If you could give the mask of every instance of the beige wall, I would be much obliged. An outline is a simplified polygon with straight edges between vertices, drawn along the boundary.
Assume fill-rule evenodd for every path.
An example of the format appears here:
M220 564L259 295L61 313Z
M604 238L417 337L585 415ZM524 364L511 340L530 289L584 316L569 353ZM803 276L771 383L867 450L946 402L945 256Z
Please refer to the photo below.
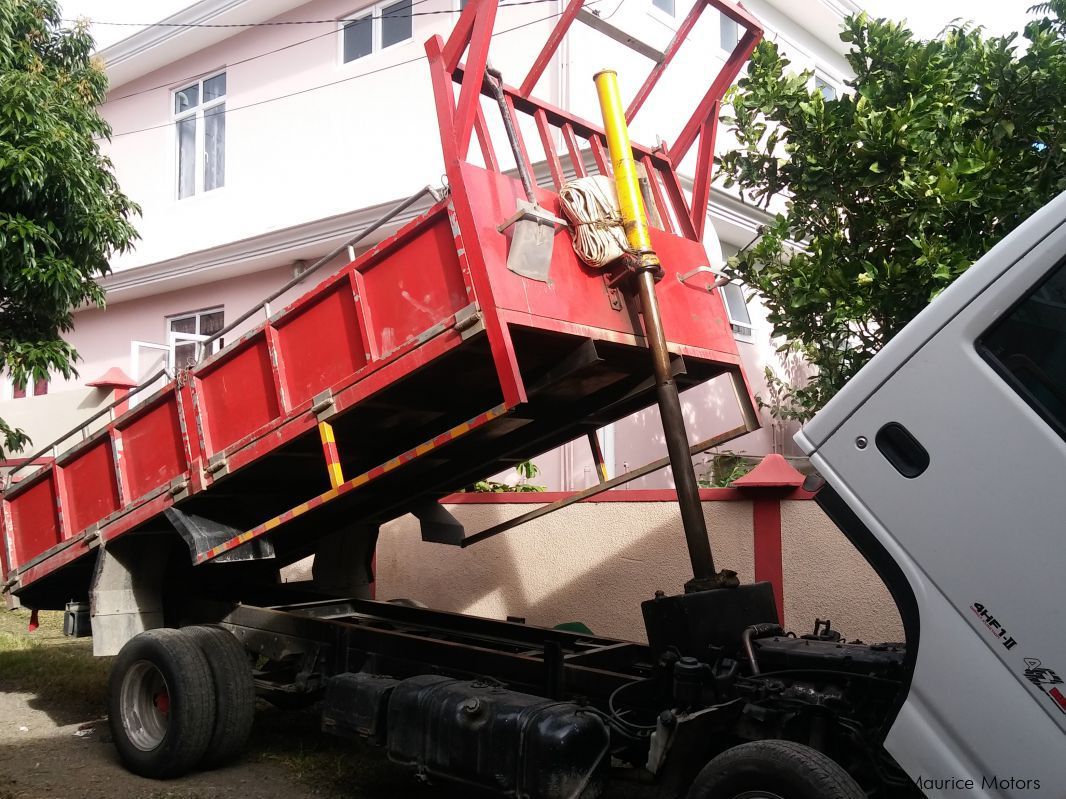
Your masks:
M9 457L15 458L28 456L93 415L96 411L110 403L114 397L112 389L78 387L45 395L8 400L0 402L0 417L11 426L24 430L33 441L20 453L9 453ZM99 429L109 420L104 417L88 429L90 433ZM79 436L68 440L60 447L60 451L79 442Z
M496 618L523 616L529 623L549 626L568 621L583 621L598 635L644 640L639 602L652 597L657 589L676 594L691 575L676 505L669 502L609 502L584 502L546 516L466 549L421 542L417 521L409 515L388 524L382 529L377 552L378 598L410 597L435 608ZM849 638L869 641L902 640L902 625L884 586L865 562L812 501L790 501L782 509L785 609L786 625L800 634L809 632L815 618L828 618ZM751 505L750 501L705 501L704 507L718 566L736 570L744 582L755 578ZM466 525L468 535L538 506L501 503L448 505L449 509Z
M868 563L813 501L792 501L782 503L782 550L785 614L791 625L798 627L801 621L812 624L815 617L830 620L850 641L859 638L869 643L904 640L902 621L887 588Z

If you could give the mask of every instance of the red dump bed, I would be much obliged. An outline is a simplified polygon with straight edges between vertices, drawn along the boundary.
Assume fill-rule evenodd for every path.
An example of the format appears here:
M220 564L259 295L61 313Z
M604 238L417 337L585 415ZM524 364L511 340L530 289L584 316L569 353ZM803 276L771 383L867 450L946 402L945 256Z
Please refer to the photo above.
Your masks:
M54 607L87 593L95 547L127 534L172 531L168 507L209 523L216 537L193 551L194 563L211 561L255 539L266 540L282 564L311 552L316 536L352 525L378 524L655 402L651 368L633 298L576 259L567 231L556 234L550 284L520 277L505 266L510 238L496 227L515 212L522 185L497 167L498 142L490 141L481 99L485 60L496 4L491 0L469 2L450 40L427 42L451 194L262 325L199 364L79 445L7 490L0 502L4 545L0 552L7 587L35 607ZM698 4L678 34L682 40L705 7L720 7L749 30L724 73L715 80L673 152L678 161L703 131L693 212L666 151L636 146L663 229L653 229L654 244L666 272L657 290L682 389L741 367L721 297L701 280L682 283L678 276L709 263L698 234L704 222L717 101L760 34L752 19L736 7L715 0ZM538 191L539 204L559 214L557 191L567 171L581 176L589 165L610 173L602 129L508 87L505 92L515 114L532 116L541 142L525 142L528 151L543 151L552 185ZM531 86L561 37L553 35L524 86ZM563 31L576 16L582 2L575 0L559 20ZM472 140L477 142L485 168L466 160Z

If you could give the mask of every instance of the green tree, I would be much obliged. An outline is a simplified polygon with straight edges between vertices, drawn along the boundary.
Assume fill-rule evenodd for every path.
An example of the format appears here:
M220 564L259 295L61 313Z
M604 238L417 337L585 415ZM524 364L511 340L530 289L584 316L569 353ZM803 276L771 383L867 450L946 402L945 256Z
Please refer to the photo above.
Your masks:
M775 332L817 369L806 386L789 388L783 417L807 419L933 298L1016 225L1066 187L1066 1L1058 0L1036 10L1050 15L1026 25L1027 48L1017 35L987 38L979 27L952 27L932 41L919 41L903 25L862 15L847 19L840 38L852 46L846 60L856 75L840 98L828 99L810 85L810 73L792 74L774 43L761 42L731 98L738 148L719 159L727 186L738 185L745 197L764 205L781 196L786 210L775 215L755 242L730 261L730 270L762 296Z
M104 293L95 280L109 271L108 257L129 248L137 235L129 220L139 210L119 189L109 160L100 151L99 142L110 135L110 128L95 109L105 98L107 79L100 64L90 59L93 43L84 24L64 30L55 0L0 0L0 365L19 386L55 373L70 377L78 354L60 335L72 327L72 310L85 304L104 304ZM0 419L0 454L23 448L29 438Z

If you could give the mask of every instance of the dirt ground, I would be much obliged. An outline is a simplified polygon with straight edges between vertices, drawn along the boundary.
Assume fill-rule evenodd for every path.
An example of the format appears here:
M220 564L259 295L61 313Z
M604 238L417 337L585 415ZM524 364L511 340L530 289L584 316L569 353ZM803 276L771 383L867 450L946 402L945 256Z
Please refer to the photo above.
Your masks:
M0 799L227 799L241 797L268 799L312 799L396 797L459 797L449 788L419 785L410 774L389 764L380 753L359 751L357 744L349 753L314 729L315 718L278 713L265 705L259 709L256 732L244 759L234 765L165 782L149 780L132 775L121 766L109 738L106 720L91 719L92 714L68 707L49 706L31 693L3 691L0 695Z
M449 784L429 784L417 781L411 771L390 763L382 752L359 741L334 738L320 732L319 708L283 712L259 700L252 737L244 758L230 766L169 781L153 781L130 774L121 765L110 739L106 715L106 682L111 659L91 656L91 639L72 639L62 635L62 613L41 613L40 629L28 633L29 612L0 610L0 799L277 799L472 799L471 789ZM640 799L647 790L613 781L606 793L612 799Z
M29 613L0 610L0 799L245 799L321 799L422 797L436 799L470 795L445 786L427 786L416 782L410 772L390 764L381 753L359 743L336 739L319 732L317 712L283 713L260 701L253 736L244 760L228 767L164 782L143 779L124 771L111 744L105 715L108 659L93 659L89 639L73 640L62 637L59 617L42 615L42 627L32 635L25 631Z

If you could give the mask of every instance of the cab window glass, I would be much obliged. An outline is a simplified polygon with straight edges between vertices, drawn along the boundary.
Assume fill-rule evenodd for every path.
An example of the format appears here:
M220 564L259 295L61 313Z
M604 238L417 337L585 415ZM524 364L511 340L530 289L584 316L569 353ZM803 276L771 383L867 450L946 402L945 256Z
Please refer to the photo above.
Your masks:
M1064 261L1032 292L984 335L978 345L984 357L998 369L1017 392L1066 439L1066 261Z

